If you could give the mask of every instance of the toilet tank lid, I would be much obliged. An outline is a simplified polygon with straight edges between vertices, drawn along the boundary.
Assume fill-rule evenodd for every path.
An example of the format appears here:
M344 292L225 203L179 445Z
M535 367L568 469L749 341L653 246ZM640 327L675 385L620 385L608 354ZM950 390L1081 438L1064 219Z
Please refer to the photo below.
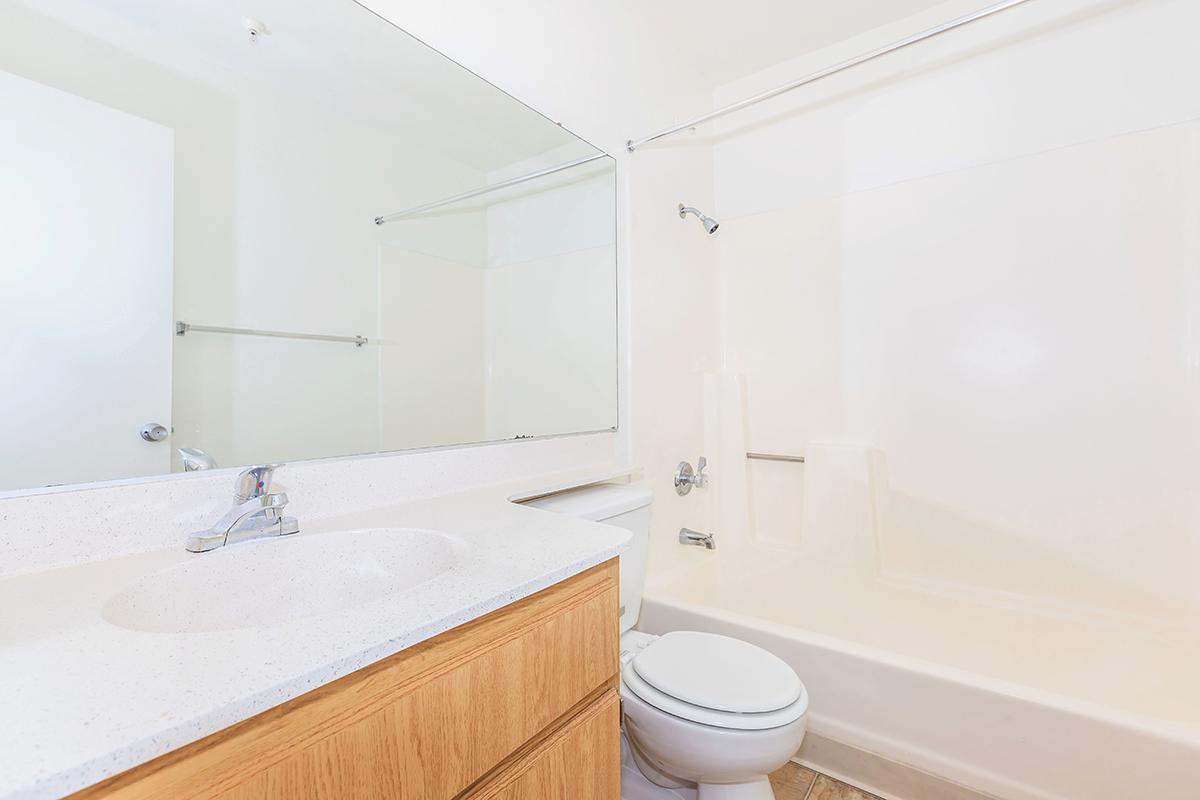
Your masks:
M627 485L597 484L569 490L525 501L526 505L557 513L595 521L608 519L650 505L654 497L650 490Z

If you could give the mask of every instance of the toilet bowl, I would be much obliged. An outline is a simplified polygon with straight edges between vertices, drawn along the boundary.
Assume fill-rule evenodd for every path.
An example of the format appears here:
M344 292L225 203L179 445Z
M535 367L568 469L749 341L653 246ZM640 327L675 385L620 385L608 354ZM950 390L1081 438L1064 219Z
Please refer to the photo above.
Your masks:
M656 785L672 788L695 786L699 800L770 800L774 797L767 776L788 761L797 751L806 731L807 692L791 668L771 653L739 640L707 633L673 632L657 638L631 630L622 637L621 693L625 736L633 759L644 776Z
M766 650L733 638L703 632L675 631L658 637L633 630L639 613L648 545L651 492L627 486L595 485L534 499L527 504L547 510L625 527L634 535L630 547L620 556L621 648L620 691L625 742L638 770L651 783L664 788L664 797L695 797L699 800L775 800L768 776L795 755L805 734L808 694L798 676L786 663Z

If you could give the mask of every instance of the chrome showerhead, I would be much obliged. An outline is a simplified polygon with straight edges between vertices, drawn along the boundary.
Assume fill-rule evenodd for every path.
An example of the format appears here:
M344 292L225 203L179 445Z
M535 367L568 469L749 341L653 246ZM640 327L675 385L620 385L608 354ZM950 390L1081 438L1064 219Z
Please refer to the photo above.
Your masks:
M697 209L692 207L686 207L681 203L678 207L679 215L681 219L686 217L689 213L694 214L698 219L707 233L711 235L717 231L719 224L716 220L704 214Z

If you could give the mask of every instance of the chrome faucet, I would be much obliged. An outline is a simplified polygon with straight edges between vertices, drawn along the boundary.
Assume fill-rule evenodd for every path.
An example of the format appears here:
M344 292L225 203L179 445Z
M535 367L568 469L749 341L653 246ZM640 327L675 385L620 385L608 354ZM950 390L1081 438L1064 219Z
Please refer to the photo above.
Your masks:
M197 448L184 447L177 449L185 472L208 470L217 468L217 463L213 457L204 451Z
M235 488L234 505L212 528L192 534L187 540L186 549L191 552L205 552L242 541L297 533L300 527L296 518L283 516L282 512L289 502L285 492L270 493L270 484L275 470L279 465L259 465L247 469L239 474Z

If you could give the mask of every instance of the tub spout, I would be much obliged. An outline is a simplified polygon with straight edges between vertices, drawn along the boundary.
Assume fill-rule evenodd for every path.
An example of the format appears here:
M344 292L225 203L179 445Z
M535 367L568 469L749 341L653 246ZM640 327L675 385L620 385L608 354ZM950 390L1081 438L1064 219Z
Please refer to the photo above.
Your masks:
M714 534L710 533L702 533L686 528L681 528L679 534L679 542L686 545L698 546L703 547L708 550L715 550Z

